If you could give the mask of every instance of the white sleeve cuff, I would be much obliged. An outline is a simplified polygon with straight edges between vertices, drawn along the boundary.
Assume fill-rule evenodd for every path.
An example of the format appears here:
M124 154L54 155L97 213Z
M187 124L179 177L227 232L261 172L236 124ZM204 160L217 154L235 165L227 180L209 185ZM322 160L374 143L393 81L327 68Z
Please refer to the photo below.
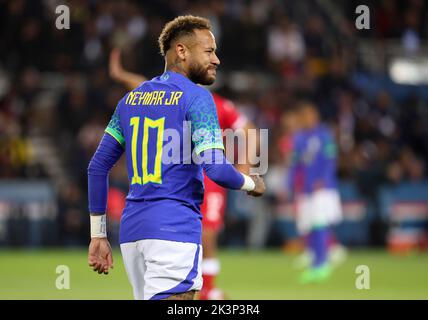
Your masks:
M107 237L106 224L106 215L104 214L102 215L91 215L90 218L90 222L91 238L105 238Z
M255 188L255 183L253 179L247 175L240 173L243 175L244 179L244 183L242 187L241 186L241 190L248 191L253 191Z

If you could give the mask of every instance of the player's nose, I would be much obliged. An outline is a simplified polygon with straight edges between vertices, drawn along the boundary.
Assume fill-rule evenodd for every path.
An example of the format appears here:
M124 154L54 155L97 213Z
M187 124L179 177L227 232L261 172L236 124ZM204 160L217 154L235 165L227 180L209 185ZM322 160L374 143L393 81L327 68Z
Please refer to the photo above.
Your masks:
M217 66L220 65L220 61L217 55L214 53L213 56L211 63Z

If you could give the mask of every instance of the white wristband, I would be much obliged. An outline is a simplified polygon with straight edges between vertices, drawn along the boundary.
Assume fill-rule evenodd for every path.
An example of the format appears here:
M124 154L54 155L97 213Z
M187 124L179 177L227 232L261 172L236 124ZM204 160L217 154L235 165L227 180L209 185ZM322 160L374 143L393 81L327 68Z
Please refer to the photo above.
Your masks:
M241 190L248 191L253 191L255 188L255 183L253 179L247 175L243 174L242 174L244 178L244 183L242 187L241 186Z
M106 224L106 215L104 214L102 215L91 215L90 218L90 222L91 238L105 238L107 237Z

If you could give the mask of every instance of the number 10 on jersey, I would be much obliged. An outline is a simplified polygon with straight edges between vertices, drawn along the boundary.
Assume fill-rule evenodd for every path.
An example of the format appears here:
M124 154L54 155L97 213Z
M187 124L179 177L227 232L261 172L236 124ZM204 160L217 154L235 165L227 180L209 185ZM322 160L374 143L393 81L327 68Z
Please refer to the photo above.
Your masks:
M145 117L143 120L143 129L142 142L138 140L138 136L141 119L140 117L132 117L130 120L130 125L133 129L132 133L131 150L133 173L131 184L138 184L143 185L150 182L161 184L162 182L162 175L161 166L162 156L163 140L165 117L155 120ZM154 163L154 172L149 174L148 167L148 143L150 138L152 139L156 138L156 151ZM140 145L142 148L142 162L141 164L142 178L138 171L139 167L137 163L137 151ZM157 129L157 136L149 137L149 128Z

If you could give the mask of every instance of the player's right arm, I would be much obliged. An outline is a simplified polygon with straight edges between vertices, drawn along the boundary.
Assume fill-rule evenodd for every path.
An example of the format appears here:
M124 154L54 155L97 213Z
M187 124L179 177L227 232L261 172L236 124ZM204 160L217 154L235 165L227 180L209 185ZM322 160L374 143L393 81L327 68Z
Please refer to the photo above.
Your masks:
M114 48L110 54L109 65L109 73L111 78L116 81L125 85L127 89L132 90L139 86L143 82L148 79L142 75L133 73L128 71L123 68L121 61L121 53L118 48Z
M91 241L88 251L88 264L95 272L107 274L110 267L113 268L113 260L111 247L107 239L106 226L106 212L108 189L108 175L110 170L119 159L124 151L124 139L120 124L118 111L120 106L118 106L95 153L90 162L88 168L88 194L91 225Z
M257 176L248 176L236 170L232 164L226 160L223 152L224 148L221 131L219 125L216 110L212 96L207 90L201 88L191 102L186 114L187 121L190 121L191 127L192 141L194 145L194 151L207 176L222 187L238 190L240 189L246 191L249 195L256 196L261 196L265 191L265 187L263 179Z

